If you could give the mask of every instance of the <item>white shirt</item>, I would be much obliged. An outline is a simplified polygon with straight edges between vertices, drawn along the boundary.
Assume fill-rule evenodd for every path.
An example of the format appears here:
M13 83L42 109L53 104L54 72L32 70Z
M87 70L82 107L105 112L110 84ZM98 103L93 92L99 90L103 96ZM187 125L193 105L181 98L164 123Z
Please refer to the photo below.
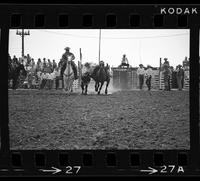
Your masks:
M31 66L27 66L27 70L30 71L32 67Z
M48 79L48 74L46 73L47 74L42 73L41 78L44 79Z
M144 68L140 68L140 66L137 70L137 75L144 75L145 73L145 72Z
M60 75L59 71L54 70L53 75L54 73L54 78L61 76Z
M55 72L55 71L50 74L50 78L51 80L55 79L57 75L56 76L57 71Z
M150 75L152 76L152 72L153 73L151 68L148 68L145 72L146 77L147 76L151 76Z
M46 73L47 77L47 79L51 79L51 77L50 73Z

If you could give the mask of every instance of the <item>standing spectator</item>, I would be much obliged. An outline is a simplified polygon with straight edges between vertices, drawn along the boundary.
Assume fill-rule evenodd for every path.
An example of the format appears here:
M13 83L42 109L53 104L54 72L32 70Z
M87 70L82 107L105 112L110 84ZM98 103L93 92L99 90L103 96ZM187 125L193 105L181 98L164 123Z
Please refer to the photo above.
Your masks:
M51 59L48 59L47 66L50 70L51 69L52 72L53 70L53 66L50 60Z
M45 58L43 58L42 67L43 72L47 66L47 63Z
M32 57L31 62L32 67L35 66L35 62L33 58Z
M29 54L27 54L27 66L29 66L31 62L31 58Z
M54 72L55 68L57 68L57 62L56 64L55 60L53 60L53 64L52 67Z
M164 90L170 91L171 90L170 83L171 71L168 65L169 64L163 64L163 73L162 71L164 78L164 84L165 86Z
M32 57L31 62L31 66L34 71L36 70L36 65L34 59Z
M40 57L37 62L36 67L37 72L40 71L42 71L42 63Z
M21 58L21 62L25 68L25 62L24 58Z
M171 87L173 88L177 88L177 83L176 72L177 74L176 69L175 71L173 66L170 67L171 71L172 82L172 86Z
M20 56L18 60L21 65L22 63L22 58Z
M39 58L36 65L36 78L38 82L40 82L40 78L42 71L42 63L40 58Z
M50 91L51 87L52 84L51 83L52 78L51 73L47 73L47 87Z
M54 74L54 78L56 87L56 91L59 87L60 73L58 68L59 67L55 68L53 74Z
M28 79L27 79L28 83L27 85L29 90L29 88L33 88L32 87L33 76L31 72L29 70L27 78L28 77Z
M46 87L48 76L46 72L43 72L41 75L41 80L40 89L44 89L45 85Z
M144 64L140 64L138 69L137 70L137 74L139 77L139 88L142 89L144 83L144 79L145 71L143 65Z
M169 65L170 67L169 62L167 58L164 58L164 61L163 66L166 65L168 65L169 68Z
M46 73L46 86L45 84L46 89L49 89L49 81L50 83L49 79L50 77L49 78L49 73L45 71Z
M52 89L53 85L54 75L54 73L47 73L47 86L49 90Z
M38 83L39 87L40 90L40 86L42 82L42 72L40 71L39 70L36 74L36 79Z
M8 55L8 59L11 64L11 62L12 59L9 53Z
M32 81L31 88L36 89L37 85L36 76L34 75L32 75Z
M18 61L18 60L14 54L12 62L16 65L17 65Z
M49 59L48 60L46 64L46 68L45 66L44 71L48 72L46 73L51 73L52 72L51 63Z
M152 73L153 73L152 70L151 66L149 65L148 64L147 69L145 73L146 79L146 84L148 88L149 91L151 89L151 85Z
M182 90L183 86L184 76L184 71L181 65L178 65L177 68L176 72L177 70L176 78L177 76L178 90Z
M8 63L11 69L12 63L12 59L10 55L8 55Z

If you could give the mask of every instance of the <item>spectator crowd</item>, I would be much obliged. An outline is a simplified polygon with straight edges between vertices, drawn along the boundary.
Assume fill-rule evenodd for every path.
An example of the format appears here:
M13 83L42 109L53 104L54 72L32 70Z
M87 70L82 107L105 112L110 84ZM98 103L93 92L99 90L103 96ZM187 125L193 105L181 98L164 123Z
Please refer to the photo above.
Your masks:
M41 61L40 57L36 62L33 57L32 59L28 53L26 57L25 55L23 58L18 58L14 55L12 59L9 54L9 63L13 66L17 65L19 63L23 64L27 73L27 77L26 77L22 86L24 86L28 88L37 88L42 89L46 88L48 89L52 89L54 81L55 81L56 87L56 89L59 88L60 73L61 65L61 61L57 64L55 60L52 60L44 58Z
M189 78L189 74L185 74L189 72L189 65L187 66L177 65L175 69L174 68L172 65L171 67L167 58L164 58L164 63L160 66L161 75L163 75L164 81L164 90L170 91L171 89L171 87L176 87L179 89L177 90L182 90L184 86L184 78L187 77ZM144 64L140 64L138 70L137 68L137 73L139 80L139 88L141 89L143 88L144 80L145 78L146 80L146 84L149 91L151 88L151 80L153 76L153 71L151 66L149 64L146 69L143 65ZM186 56L184 62L189 62L189 59L188 61ZM171 79L172 81L172 82L170 81Z

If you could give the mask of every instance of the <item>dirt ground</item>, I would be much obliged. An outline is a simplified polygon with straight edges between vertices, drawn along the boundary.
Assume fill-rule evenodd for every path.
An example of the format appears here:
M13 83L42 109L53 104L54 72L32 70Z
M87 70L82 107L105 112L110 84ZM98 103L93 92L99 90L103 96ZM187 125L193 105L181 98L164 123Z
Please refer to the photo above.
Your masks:
M73 93L69 96L65 95L61 90L9 90L9 119L10 139L11 149L18 149L22 150L33 149L44 149L48 150L61 149L69 150L82 149L166 149L190 149L189 130L189 91L139 91L135 90L131 91L120 91L107 95L98 95L91 93L88 95L82 95L79 93Z

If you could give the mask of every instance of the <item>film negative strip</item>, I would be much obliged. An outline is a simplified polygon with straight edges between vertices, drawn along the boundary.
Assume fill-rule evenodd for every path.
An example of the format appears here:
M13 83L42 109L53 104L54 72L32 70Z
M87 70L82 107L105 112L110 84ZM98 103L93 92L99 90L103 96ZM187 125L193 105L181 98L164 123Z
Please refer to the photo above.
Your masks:
M15 5L1 4L0 9L1 104L1 139L0 176L145 176L149 175L164 176L200 176L199 103L199 73L200 5L116 5ZM105 82L103 87L101 82Z

